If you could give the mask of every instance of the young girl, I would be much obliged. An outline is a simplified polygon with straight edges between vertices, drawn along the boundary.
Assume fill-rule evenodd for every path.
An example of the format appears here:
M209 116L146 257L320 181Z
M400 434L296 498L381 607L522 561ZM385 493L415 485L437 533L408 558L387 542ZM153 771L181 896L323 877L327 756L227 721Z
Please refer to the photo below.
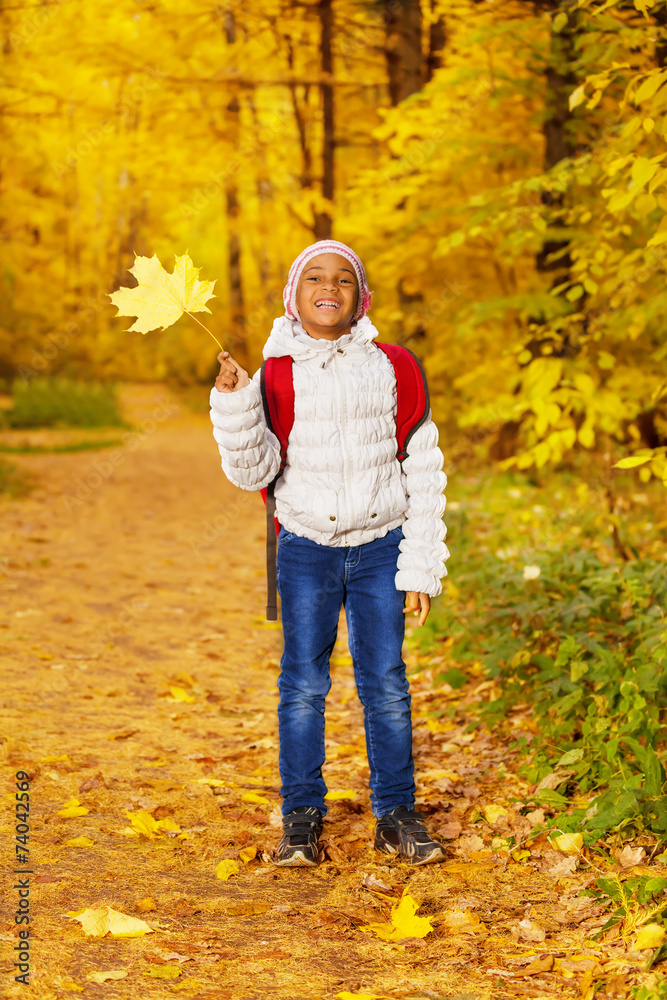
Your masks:
M294 417L284 472L275 485L276 516L281 526L278 540L277 585L281 600L284 647L278 684L279 757L284 833L273 858L275 865L315 866L319 859L318 839L327 809L323 776L326 696L330 690L329 659L336 640L340 608L344 605L357 690L363 705L373 813L376 819L374 847L417 865L444 859L443 846L428 834L421 814L414 811L415 790L409 688L402 653L406 612L413 611L422 626L430 610L430 599L440 594L448 556L444 521L446 474L431 413L410 439L402 469L396 456L396 377L390 360L372 343L379 333L367 317L371 296L361 260L349 247L331 239L308 246L293 262L283 294L285 314L276 320L263 350L264 357L293 357ZM265 422L258 370L252 380L225 350L218 355L220 370L210 397L211 416L225 474L232 483L245 490L259 490L271 482L280 468L280 443Z

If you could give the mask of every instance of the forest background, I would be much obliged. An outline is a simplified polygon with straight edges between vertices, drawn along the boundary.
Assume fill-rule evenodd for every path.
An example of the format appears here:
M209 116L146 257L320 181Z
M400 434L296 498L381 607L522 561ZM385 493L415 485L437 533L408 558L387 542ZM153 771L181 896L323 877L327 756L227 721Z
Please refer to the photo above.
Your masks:
M99 395L123 381L165 381L204 411L218 352L197 324L187 317L161 334L132 335L109 303L109 293L132 282L134 255L157 256L171 270L174 255L189 252L204 279L216 279L208 326L241 363L254 372L274 317L283 313L281 293L290 262L305 245L330 236L352 245L366 264L373 299L371 317L384 339L408 345L425 364L450 483L447 520L452 558L444 592L418 642L441 657L438 687L476 695L480 722L516 736L512 747L548 824L583 833L587 844L641 837L656 850L667 833L665 716L667 680L665 533L667 469L667 288L667 4L661 1L423 0L211 3L206 0L101 0L93 5L54 1L0 7L0 368L8 428L57 421L44 401L86 384Z

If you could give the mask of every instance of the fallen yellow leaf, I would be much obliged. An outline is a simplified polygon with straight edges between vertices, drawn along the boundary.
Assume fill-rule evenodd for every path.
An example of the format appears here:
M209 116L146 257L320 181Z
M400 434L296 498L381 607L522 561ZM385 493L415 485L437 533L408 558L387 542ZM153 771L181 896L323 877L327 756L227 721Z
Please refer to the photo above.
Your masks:
M247 803L258 804L269 804L269 800L265 797L258 794L254 792L247 792L242 795L242 801Z
M240 870L237 862L231 859L222 860L215 868L215 874L218 879L226 880L232 876L238 874Z
M85 992L85 987L79 986L78 984L71 982L62 982L59 984L64 990L72 991Z
M361 747L356 744L339 744L328 753L328 760L334 760L341 756L354 753L358 753L361 751Z
M145 897L137 902L136 909L140 912L144 913L154 911L158 908L157 907L155 901L152 897Z
M178 991L190 989L198 989L202 985L196 978L188 977L171 986L170 990L175 992Z
M584 842L582 833L564 833L551 838L551 842L557 850L568 855L580 855Z
M159 979L171 980L176 979L181 975L181 970L179 966L166 964L157 966L153 965L149 966L148 969L143 971L143 975L146 976Z
M354 800L357 796L357 792L353 790L334 790L326 793L325 798L331 801L346 800Z
M633 950L637 951L647 949L652 949L659 948L665 940L666 933L666 929L664 925L654 923L650 923L642 927L637 933L636 939Z
M66 754L59 755L50 755L43 758L38 759L38 763L52 763L64 761L69 761L69 756Z
M417 917L416 912L419 906L415 899L405 889L400 899L392 908L390 917L391 923L372 923L359 929L363 931L372 931L384 941L398 941L408 937L415 937L422 938L432 931L431 923L432 917Z
M428 781L436 781L444 777L454 781L460 781L460 775L452 770L444 769L428 769L426 770L417 772L417 777L420 783Z
M153 929L144 921L122 913L108 906L89 908L78 911L67 911L67 914L80 922L83 930L87 936L102 937L108 933L115 937L140 937L147 933L152 933Z
M488 804L483 809L483 814L486 820L493 826L501 817L508 817L508 810L503 806L495 804Z
M245 865L247 864L255 858L257 854L257 848L254 846L251 846L244 848L239 851L239 857Z
M515 974L520 977L525 977L535 975L549 971L553 968L554 962L553 956L549 955L542 957L537 957L530 962L521 972Z
M79 848L84 848L88 847L93 846L95 842L91 838L84 836L80 836L82 837L73 838L67 841L66 842L65 846Z
M57 811L57 815L67 818L71 818L81 816L88 814L89 810L87 807L81 805L78 799L72 796L66 803L63 809Z
M335 1000L383 1000L387 995L382 995L362 993L363 994L356 993L343 992L336 994Z
M126 816L130 819L133 830L142 835L148 838L153 839L160 834L166 831L180 831L180 826L168 817L162 820L157 821L149 812L142 810L135 813L125 809Z
M176 686L171 686L170 690L173 700L183 702L191 703L195 701L195 696L190 694L186 689Z
M461 933L471 932L474 933L484 929L478 916L471 911L457 908L453 908L444 914L444 924L451 930Z
M166 817L156 822L159 829L164 831L179 832L180 828L179 824L177 823L169 817Z
M111 970L109 971L104 971L94 972L87 974L86 978L91 981L102 985L106 980L120 980L126 978L129 972L125 970Z
M352 666L353 662L352 657L348 654L335 654L330 657L330 664L333 666Z

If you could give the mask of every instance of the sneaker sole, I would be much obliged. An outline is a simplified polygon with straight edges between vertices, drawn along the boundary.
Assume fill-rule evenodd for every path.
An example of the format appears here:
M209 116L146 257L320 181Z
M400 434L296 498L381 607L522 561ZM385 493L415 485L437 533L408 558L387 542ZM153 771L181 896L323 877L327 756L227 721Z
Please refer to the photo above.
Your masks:
M319 864L319 860L315 860L307 859L302 851L297 851L291 857L281 860L272 860L271 863L276 866L285 867L314 867Z
M440 848L435 848L426 857L418 858L420 857L405 858L406 862L413 865L419 865L438 862L446 859L445 852Z

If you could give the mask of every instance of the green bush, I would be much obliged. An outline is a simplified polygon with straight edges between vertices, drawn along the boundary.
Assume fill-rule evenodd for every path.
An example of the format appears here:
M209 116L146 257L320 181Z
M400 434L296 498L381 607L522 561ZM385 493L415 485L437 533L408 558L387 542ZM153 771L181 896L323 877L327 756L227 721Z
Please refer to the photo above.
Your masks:
M60 427L91 427L126 426L119 413L116 387L112 385L79 382L61 377L33 379L27 382L16 380L12 386L13 407L4 414L8 426L13 428Z
M495 679L494 699L478 707L479 717L490 725L502 726L516 705L529 706L532 741L523 736L511 745L521 756L520 774L533 785L555 772L550 788L533 793L534 800L557 811L559 829L583 832L589 843L608 830L624 830L627 835L646 829L667 837L667 787L665 783L667 684L667 632L664 613L667 600L667 565L662 558L639 558L626 562L619 559L604 528L604 513L580 505L568 522L558 526L554 505L530 507L531 493L512 506L501 481L493 487L482 481L477 497L446 517L457 566L449 565L455 588L436 603L420 639L428 648L447 636L449 668L435 679L459 687L458 673L474 660L484 664L487 677ZM491 543L507 545L511 538L518 551L494 550ZM541 533L526 526L531 518L542 521ZM496 492L496 501L481 495L488 488ZM520 563L527 560L531 565L526 577ZM515 559L521 546L523 559Z

